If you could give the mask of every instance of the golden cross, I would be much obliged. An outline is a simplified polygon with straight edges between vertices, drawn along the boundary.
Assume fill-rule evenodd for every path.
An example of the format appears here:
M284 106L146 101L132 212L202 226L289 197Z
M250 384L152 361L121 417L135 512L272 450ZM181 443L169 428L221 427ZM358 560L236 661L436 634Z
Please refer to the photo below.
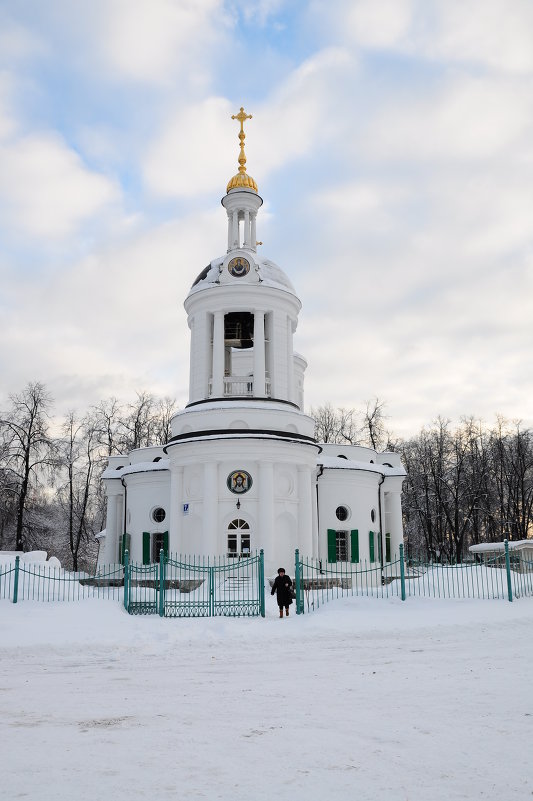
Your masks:
M237 119L240 123L240 132L238 136L240 141L240 154L238 159L239 165L239 173L244 174L246 171L246 158L244 148L244 143L245 135L244 131L243 126L244 121L252 118L252 115L246 114L242 106L238 115L232 115L232 119Z
M241 107L240 110L239 114L235 115L232 115L232 119L236 119L241 122L240 123L241 126L240 133L244 133L243 124L246 119L251 119L253 115L246 114L243 107Z

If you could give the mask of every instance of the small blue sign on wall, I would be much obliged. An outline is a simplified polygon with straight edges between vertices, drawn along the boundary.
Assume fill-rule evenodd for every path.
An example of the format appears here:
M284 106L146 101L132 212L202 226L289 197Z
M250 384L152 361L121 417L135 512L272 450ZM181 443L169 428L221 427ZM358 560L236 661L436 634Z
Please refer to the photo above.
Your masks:
M184 503L183 506L183 513L184 515L188 515L189 513L189 503Z

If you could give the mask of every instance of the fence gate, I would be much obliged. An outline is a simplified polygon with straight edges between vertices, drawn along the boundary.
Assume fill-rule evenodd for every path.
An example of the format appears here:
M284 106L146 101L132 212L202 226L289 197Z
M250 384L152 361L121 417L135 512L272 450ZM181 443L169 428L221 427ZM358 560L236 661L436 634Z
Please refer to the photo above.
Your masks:
M161 550L159 564L142 565L130 562L126 552L125 568L124 604L129 614L157 614L168 617L249 616L265 616L264 573L264 557L262 549L259 554L246 558L212 558L167 556Z

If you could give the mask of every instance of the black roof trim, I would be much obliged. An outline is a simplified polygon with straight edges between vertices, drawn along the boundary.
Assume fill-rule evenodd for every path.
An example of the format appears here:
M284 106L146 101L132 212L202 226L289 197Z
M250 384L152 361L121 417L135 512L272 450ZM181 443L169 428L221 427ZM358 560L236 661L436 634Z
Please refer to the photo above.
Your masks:
M319 448L319 446L314 438L292 432L263 429L216 429L212 430L203 430L176 435L164 446L163 450L166 454L168 446L193 439L208 439L222 435L226 437L232 434L234 438L238 438L244 435L261 437L271 437L293 442L298 442L302 444L309 444Z
M238 401L249 402L254 401L278 403L288 405L299 410L301 409L296 403L282 399L254 397L250 396L237 396L235 397L220 397L210 398L198 401L191 402L186 404L185 408L189 408L195 406L208 403L217 402L233 402Z

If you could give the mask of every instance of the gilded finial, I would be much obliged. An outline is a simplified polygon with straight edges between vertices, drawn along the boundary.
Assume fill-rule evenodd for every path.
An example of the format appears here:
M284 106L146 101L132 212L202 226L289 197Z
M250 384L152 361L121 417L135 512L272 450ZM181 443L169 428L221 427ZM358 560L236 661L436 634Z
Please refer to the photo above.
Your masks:
M227 186L227 192L235 188L243 188L252 189L257 192L257 185L254 179L246 173L246 159L244 147L244 141L245 137L244 128L244 122L248 119L252 119L252 115L245 112L243 106L237 115L232 115L232 119L240 121L240 131L238 135L240 142L240 152L238 160L239 164L239 172L229 182Z

